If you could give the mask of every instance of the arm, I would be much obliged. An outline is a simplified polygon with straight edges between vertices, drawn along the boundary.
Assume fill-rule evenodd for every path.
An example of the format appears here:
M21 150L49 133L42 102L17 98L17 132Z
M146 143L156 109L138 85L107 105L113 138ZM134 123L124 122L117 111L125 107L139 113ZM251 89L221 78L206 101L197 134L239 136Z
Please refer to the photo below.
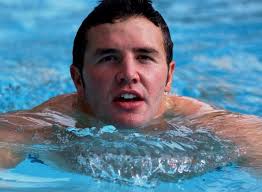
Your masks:
M173 98L175 111L174 112L182 115L188 118L189 120L187 125L194 128L202 127L210 129L217 135L224 139L228 139L238 145L242 153L248 158L249 164L260 167L262 170L262 118L252 115L247 115L239 114L223 110L216 109L208 104L202 102L195 99L184 97L178 97L176 96Z
M21 144L31 144L34 142L42 142L40 141L33 141L32 139L35 134L41 133L42 136L46 135L49 129L44 129L44 127L48 125L43 123L45 122L39 120L40 124L36 122L38 121L34 121L34 118L24 115L23 112L19 112L15 113L0 114L0 168L10 168L15 166L25 158L25 155L21 147L18 146Z
M21 153L19 153L13 150L12 147L5 146L3 149L1 145L0 154L0 169L3 168L11 168L15 166L24 159L24 155Z
M8 123L7 119L2 115L1 114L0 121L0 168L9 168L13 167L25 158L24 157L22 154L18 154L14 148L12 144L13 142L18 141L16 142L23 141L24 136L20 133L16 131L12 124Z
M196 116L191 119L191 124L194 127L203 127L210 128L214 133L223 138L228 139L232 141L239 146L239 148L243 154L247 157L250 165L258 166L262 170L262 118L256 116L250 115L246 115L238 114L222 110L213 110L204 114Z

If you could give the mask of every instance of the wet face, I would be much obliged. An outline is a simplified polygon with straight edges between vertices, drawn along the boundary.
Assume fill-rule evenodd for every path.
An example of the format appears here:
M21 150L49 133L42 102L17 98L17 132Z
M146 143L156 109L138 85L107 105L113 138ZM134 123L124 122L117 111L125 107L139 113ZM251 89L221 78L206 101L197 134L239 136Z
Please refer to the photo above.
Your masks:
M166 55L164 47L162 33L160 29L148 20L142 17L132 17L127 19L119 21L113 24L102 24L92 28L87 33L88 43L84 57L83 76L84 86L75 75L73 78L79 95L84 101L85 108L97 118L107 123L122 127L136 127L143 126L164 112L164 91L169 92L171 84L174 64L170 62L170 70L168 70L168 66L166 62Z

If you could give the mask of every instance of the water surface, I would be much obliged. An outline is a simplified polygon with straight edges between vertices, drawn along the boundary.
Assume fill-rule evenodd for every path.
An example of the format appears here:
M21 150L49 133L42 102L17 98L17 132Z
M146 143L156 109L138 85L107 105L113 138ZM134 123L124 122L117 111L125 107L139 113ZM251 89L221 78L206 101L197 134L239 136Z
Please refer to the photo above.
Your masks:
M233 144L228 141L220 139L208 131L200 129L196 131L189 130L185 127L179 127L170 132L151 134L142 134L136 131L127 133L111 130L100 134L96 129L88 128L83 132L73 128L56 135L59 142L32 146L17 145L17 149L27 150L27 158L15 168L0 172L0 191L48 191L52 190L59 191L81 191L85 190L92 191L166 191L262 191L261 180L253 175L235 161L238 157ZM167 20L175 43L174 52L174 58L177 64L172 88L174 93L193 97L228 110L262 116L262 46L262 2L258 0L249 1L245 0L208 0L202 1L194 0L182 1L158 0L155 5ZM65 0L57 2L52 0L35 1L7 0L0 0L0 112L22 109L28 109L56 95L75 91L70 79L69 68L71 62L71 52L74 35L81 21L97 2L93 0ZM64 170L52 164L43 154L70 151L76 152L68 158L75 163L73 168L78 170L81 174ZM81 141L74 142L65 139L69 136ZM125 170L126 174L119 175L117 170ZM5 147L6 143L1 143L0 147ZM140 152L138 146L143 146ZM132 165L135 171L131 173ZM88 158L83 154L89 154ZM86 144L89 140L90 145Z

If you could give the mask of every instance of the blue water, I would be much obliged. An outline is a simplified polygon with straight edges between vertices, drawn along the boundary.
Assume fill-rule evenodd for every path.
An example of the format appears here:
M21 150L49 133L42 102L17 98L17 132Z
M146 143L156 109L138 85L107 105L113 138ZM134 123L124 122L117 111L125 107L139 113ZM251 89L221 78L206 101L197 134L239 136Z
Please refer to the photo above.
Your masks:
M175 45L174 50L174 58L177 64L172 88L177 94L194 97L209 103L232 111L262 116L262 5L262 1L233 0L229 1L223 0L192 0L184 1L158 0L155 5L165 17L169 25ZM70 0L57 1L49 0L0 0L0 112L12 111L19 109L28 109L56 95L71 92L75 90L71 81L69 73L69 67L71 63L71 56L72 44L75 33L81 21L96 3L96 0L80 0L76 1ZM262 191L262 182L243 168L235 164L230 164L195 177L184 179L179 178L172 182L160 182L153 186L142 185L142 187L120 183L64 171L58 168L35 162L28 158L13 169L0 172L0 191L34 191L37 187L37 191L130 191Z

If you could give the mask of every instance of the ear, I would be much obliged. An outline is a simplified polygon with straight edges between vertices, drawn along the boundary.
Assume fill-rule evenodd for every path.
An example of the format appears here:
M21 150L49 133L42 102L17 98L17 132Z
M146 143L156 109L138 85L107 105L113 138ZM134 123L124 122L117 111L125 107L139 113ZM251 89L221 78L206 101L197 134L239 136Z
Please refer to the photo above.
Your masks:
M70 68L71 77L77 90L78 95L80 96L84 96L84 84L81 77L81 73L77 67L73 65L71 65Z
M168 92L168 94L171 90L173 75L173 73L175 69L175 61L171 61L173 62L170 62L167 76L167 80L165 88L165 92Z

